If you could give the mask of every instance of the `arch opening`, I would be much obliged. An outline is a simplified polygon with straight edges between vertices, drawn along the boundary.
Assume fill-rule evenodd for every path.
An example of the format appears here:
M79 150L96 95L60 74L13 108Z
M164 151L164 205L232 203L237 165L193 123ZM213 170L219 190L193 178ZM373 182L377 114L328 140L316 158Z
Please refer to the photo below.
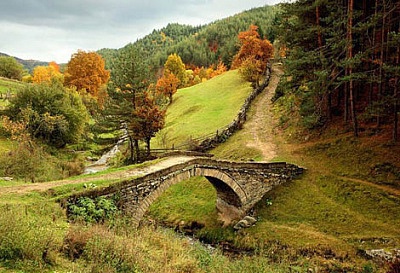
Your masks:
M234 220L239 220L244 214L242 207L246 198L244 191L239 187L233 179L224 173L217 170L203 169L197 168L171 176L164 180L163 184L151 192L145 199L141 201L137 209L134 213L137 220L140 221L141 219L148 210L151 204L157 199L169 188L174 185L193 177L204 177L213 187L216 191L217 198L216 203L216 207L218 214L218 218L222 221L224 225L229 225Z

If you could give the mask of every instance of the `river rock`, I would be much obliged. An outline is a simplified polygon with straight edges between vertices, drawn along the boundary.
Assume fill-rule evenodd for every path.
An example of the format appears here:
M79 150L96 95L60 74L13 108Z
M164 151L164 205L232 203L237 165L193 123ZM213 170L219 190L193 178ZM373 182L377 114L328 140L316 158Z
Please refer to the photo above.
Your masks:
M400 250L398 249L394 249L393 252L386 251L383 249L372 249L370 250L365 250L365 254L369 257L375 259L383 261L390 261L396 258L400 258Z
M235 224L234 228L235 230L239 230L241 229L250 227L256 223L258 221L253 217L249 216L245 216L244 218L237 223Z
M13 177L0 177L0 181L12 181L13 179Z

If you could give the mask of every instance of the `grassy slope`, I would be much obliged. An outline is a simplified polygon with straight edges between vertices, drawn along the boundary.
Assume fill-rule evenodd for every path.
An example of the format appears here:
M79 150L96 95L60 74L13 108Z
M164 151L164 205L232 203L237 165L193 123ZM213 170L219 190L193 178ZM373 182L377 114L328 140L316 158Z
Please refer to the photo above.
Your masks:
M153 147L162 146L162 136L166 136L166 145L169 149L173 144L175 147L186 142L190 137L195 138L207 135L225 127L234 120L245 99L251 91L249 83L245 82L239 77L237 71L229 71L204 83L180 90L174 95L174 100L167 110L166 125L153 141Z
M24 83L9 79L0 77L0 95L1 93L3 97L4 96L8 93L6 92L10 91L12 95L13 94L19 89L23 87L25 85ZM6 106L8 102L3 99L0 99L0 109L4 106Z

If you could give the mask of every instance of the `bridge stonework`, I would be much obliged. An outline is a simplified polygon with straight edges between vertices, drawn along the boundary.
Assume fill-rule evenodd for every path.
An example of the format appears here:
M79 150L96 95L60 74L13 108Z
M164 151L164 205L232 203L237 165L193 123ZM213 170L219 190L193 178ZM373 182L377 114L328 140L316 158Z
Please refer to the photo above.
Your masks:
M217 194L216 206L221 220L226 224L230 224L235 221L240 219L269 191L276 186L294 178L302 173L303 169L295 165L282 162L277 163L243 162L234 162L214 160L209 158L195 158L195 159L163 169L145 176L124 181L114 184L106 188L97 188L80 193L70 197L67 203L73 203L80 197L85 196L94 198L100 196L116 197L118 201L118 206L126 213L132 216L134 221L138 226L140 221L152 203L167 189L171 186L184 180L197 176L204 176L213 185L216 190Z

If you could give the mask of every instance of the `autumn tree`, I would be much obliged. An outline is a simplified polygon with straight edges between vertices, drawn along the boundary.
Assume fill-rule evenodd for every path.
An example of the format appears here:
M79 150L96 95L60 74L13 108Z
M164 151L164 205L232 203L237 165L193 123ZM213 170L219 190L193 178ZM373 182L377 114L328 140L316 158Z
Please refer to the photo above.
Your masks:
M38 66L34 68L33 73L32 82L37 83L41 83L45 82L49 83L53 80L57 80L61 82L63 82L64 79L62 73L60 72L58 64L54 62L50 62L48 66Z
M128 128L134 133L134 137L144 141L146 145L146 153L148 157L150 154L150 140L154 137L156 133L164 127L165 119L165 115L166 111L161 109L155 102L154 98L151 97L149 93L145 92L143 97L139 97L136 108L134 109L132 114L133 118L129 121Z
M179 81L179 86L177 87L182 87L186 85L188 78L186 72L185 64L182 61L181 57L175 53L170 55L169 54L168 58L165 63L164 68L164 74L172 73Z
M246 74L250 71L256 74L252 76L248 75L244 77L249 80L250 79L258 85L261 77L266 71L268 62L273 54L273 47L271 43L266 39L261 39L258 31L258 27L252 24L247 31L240 32L238 36L241 46L239 52L236 54L232 63L232 69L239 68L245 65L249 67L242 70Z
M172 103L173 99L173 96L176 92L179 85L180 81L174 74L169 72L170 71L166 71L163 76L157 81L156 88L157 92L169 98L169 103Z
M23 66L17 62L15 58L6 56L0 56L0 77L4 77L10 79L21 80L23 73Z
M78 91L83 92L89 94L95 98L98 98L98 93L102 85L106 84L110 77L110 72L105 69L105 63L101 56L95 52L86 52L78 49L78 52L73 54L70 60L67 65L65 73L65 85L69 87L75 87Z

